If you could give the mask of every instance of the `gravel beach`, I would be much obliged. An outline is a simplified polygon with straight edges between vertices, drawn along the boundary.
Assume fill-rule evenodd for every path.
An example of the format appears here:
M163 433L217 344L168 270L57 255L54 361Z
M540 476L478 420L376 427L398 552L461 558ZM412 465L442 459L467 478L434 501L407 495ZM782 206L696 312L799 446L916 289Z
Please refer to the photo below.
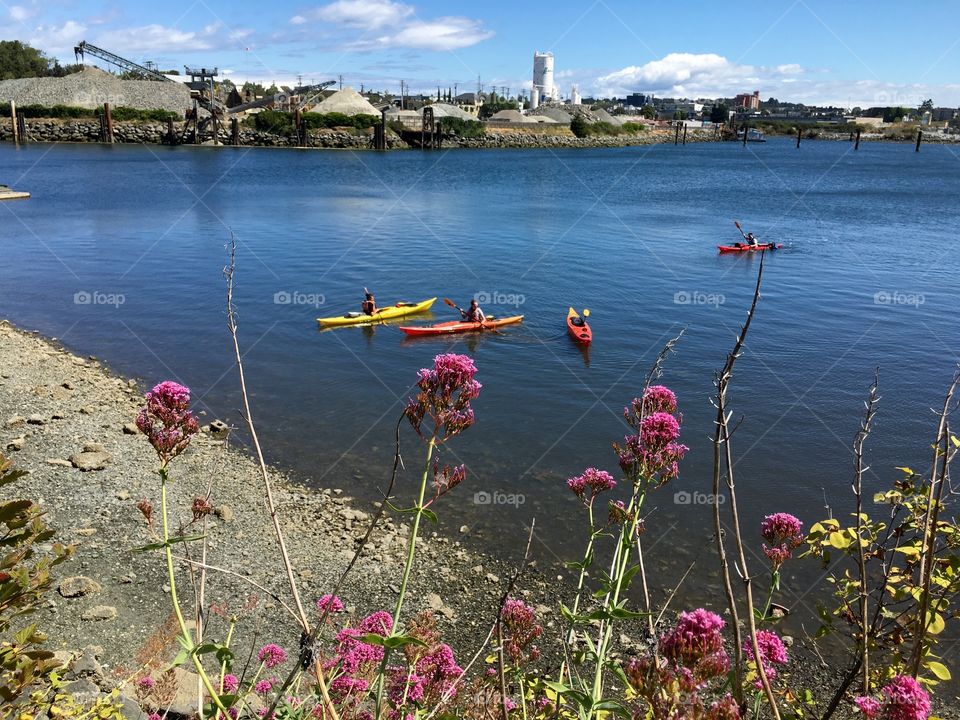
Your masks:
M132 425L145 388L115 376L93 359L77 357L50 342L0 322L0 449L28 476L0 490L1 497L31 497L43 504L60 540L77 544L76 556L58 569L48 608L32 617L49 636L51 649L73 650L96 644L103 662L135 669L144 644L168 619L171 609L162 555L132 551L153 540L136 503L147 499L160 512L156 455L144 436ZM171 466L173 526L192 520L191 501L208 490L215 512L208 517L208 563L236 574L211 573L206 584L206 605L221 604L241 615L234 646L242 651L271 641L295 652L300 630L282 603L293 605L266 507L258 465L216 432L205 429ZM423 610L433 610L444 638L468 658L488 632L494 610L516 567L463 548L458 540L438 536L425 526L405 610L407 618ZM315 619L314 600L331 590L368 527L372 507L351 500L348 486L315 490L299 487L271 469L276 501L305 606ZM341 593L348 615L394 608L408 529L386 517L379 525ZM516 591L541 609L547 623L556 611L548 602L548 583L531 568ZM227 623L214 613L207 620L210 637L222 639ZM180 598L191 599L186 571L181 568ZM243 610L249 596L257 597L255 610ZM519 563L524 548L516 549Z

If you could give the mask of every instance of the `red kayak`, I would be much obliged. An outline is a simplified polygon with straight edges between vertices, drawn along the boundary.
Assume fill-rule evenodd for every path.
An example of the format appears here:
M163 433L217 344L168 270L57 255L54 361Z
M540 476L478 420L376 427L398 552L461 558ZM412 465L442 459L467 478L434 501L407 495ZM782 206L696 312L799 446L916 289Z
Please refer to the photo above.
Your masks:
M584 319L570 306L567 317L567 328L570 335L576 342L585 345L589 345L592 340L592 332L589 326ZM583 315L589 315L589 311L585 310Z
M767 250L774 250L782 248L782 244L772 243L761 243L755 246L744 243L737 243L733 245L718 245L719 253L743 252L747 252Z
M426 326L401 326L399 329L409 336L428 336L488 330L492 330L501 326L519 323L524 319L522 315L502 318L490 318L481 322L453 321Z

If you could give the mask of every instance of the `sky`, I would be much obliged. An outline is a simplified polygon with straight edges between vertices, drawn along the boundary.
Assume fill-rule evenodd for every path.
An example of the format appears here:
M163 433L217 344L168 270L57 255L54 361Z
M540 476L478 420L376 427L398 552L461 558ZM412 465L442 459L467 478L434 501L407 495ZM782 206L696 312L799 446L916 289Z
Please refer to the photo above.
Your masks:
M82 39L137 62L152 60L165 70L190 65L215 66L231 80L284 84L342 79L343 85L398 93L403 80L413 92L455 87L460 92L498 87L514 93L530 87L534 51L554 53L557 85L565 98L575 83L583 96L612 97L640 91L661 97L714 98L759 90L761 98L849 108L896 105L913 108L929 97L939 106L960 107L960 4L954 0L931 0L921 3L881 0L766 0L745 3L692 0L676 3L635 0L487 0L481 4L432 0L340 0L316 3L286 0L166 0L162 2L113 2L109 0L0 0L0 38L22 40L65 62L74 62L73 47Z

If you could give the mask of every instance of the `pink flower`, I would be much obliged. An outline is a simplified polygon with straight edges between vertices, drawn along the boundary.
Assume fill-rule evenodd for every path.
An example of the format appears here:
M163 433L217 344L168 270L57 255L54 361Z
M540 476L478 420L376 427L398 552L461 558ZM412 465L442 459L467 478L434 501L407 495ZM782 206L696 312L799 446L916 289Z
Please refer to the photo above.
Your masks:
M673 413L677 412L677 401L676 396L673 391L666 387L661 385L654 385L647 388L643 397L644 415L646 415L658 412Z
M466 479L466 470L465 465L454 466L444 465L441 470L438 462L433 465L433 473L434 477L433 486L435 494L435 498L438 498L451 490Z
M139 678L136 682L139 689L145 692L150 690L154 688L155 682L153 678L148 675L146 675Z
M420 434L423 420L428 416L434 420L434 433L441 441L458 434L472 425L475 419L469 403L479 396L482 385L474 379L476 368L472 359L465 355L451 354L442 354L435 357L433 368L423 368L418 373L418 384L419 392L416 397L408 399L405 414L416 431Z
M763 551L770 560L774 570L778 570L786 560L792 556L792 550L801 545L804 540L802 521L788 513L776 513L765 517L761 525L761 534L769 545L763 543Z
M567 485L581 501L590 506L601 492L613 489L616 485L614 478L605 471L594 468L587 468L583 474L567 479Z
M738 705L733 697L729 693L719 700L712 703L707 712L706 720L740 720L741 716Z
M145 395L147 403L139 412L136 421L137 427L145 434L157 453L164 466L187 447L193 435L199 431L199 426L189 409L190 393L189 389L172 381L166 381L157 385Z
M273 687L273 679L264 679L257 682L254 686L254 692L261 695L267 693L271 691Z
M931 702L927 692L913 677L901 675L893 678L880 692L885 697L886 720L927 720L931 710Z
M695 670L700 677L710 677L725 673L729 664L723 645L722 630L726 622L717 614L701 608L691 612L682 612L675 627L660 640L660 647L664 655L677 665Z
M158 713L157 712L149 713L148 720L162 720L162 716Z
M271 643L262 647L258 653L258 660L263 663L265 667L269 669L278 666L287 660L287 653L278 645Z
M234 674L225 674L222 680L222 686L224 691L231 694L235 693L239 686L239 680Z
M758 647L760 651L762 665L768 680L773 680L776 676L776 670L772 665L785 665L788 661L787 650L779 636L774 632L766 630L760 630L756 633ZM744 653L749 660L755 660L751 639L747 638L744 642L743 649Z
M644 417L640 424L640 437L644 445L651 449L664 448L679 437L680 427L679 421L671 414L664 412L656 412Z
M532 643L542 634L543 629L536 621L534 609L520 600L514 599L508 599L504 604L501 614L501 622L504 632L504 639L505 649L515 664L519 666L526 659L536 661L540 655L539 648Z
M329 594L323 596L316 601L316 608L321 614L325 612L332 613L342 612L344 609L344 605L340 598Z
M871 697L862 696L855 699L854 702L857 706L860 712L869 720L871 720L878 717L882 708L882 703L878 700Z

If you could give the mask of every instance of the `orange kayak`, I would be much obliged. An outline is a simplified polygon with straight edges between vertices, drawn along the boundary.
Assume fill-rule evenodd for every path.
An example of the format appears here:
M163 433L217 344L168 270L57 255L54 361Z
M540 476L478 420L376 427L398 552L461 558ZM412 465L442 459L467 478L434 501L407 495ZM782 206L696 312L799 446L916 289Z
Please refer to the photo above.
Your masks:
M426 326L401 326L399 329L409 336L428 336L488 330L494 329L501 326L519 323L524 319L523 315L495 319L491 318L481 322L453 321Z
M567 324L568 332L573 339L577 342L584 345L589 345L592 340L592 331L584 318L570 306L567 317Z

